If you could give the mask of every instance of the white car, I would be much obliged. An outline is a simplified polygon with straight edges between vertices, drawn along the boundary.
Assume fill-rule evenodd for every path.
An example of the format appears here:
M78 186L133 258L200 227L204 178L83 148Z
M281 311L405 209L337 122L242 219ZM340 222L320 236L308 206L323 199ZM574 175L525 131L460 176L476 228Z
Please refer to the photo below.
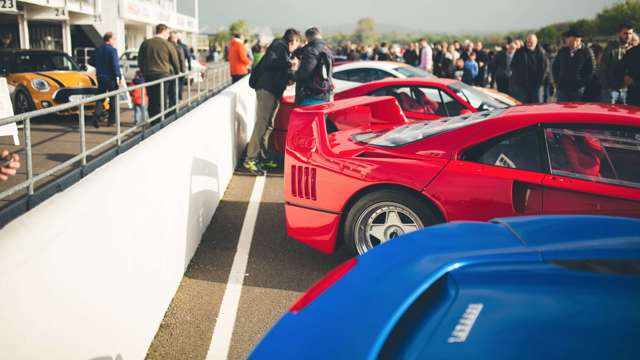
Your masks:
M127 82L131 81L135 76L136 71L139 69L137 60L138 56L138 50L127 50L120 56L120 60L121 70L124 77Z
M135 76L136 71L139 69L138 62L138 50L127 50L122 54L120 58L121 70L126 81L128 82L132 80ZM188 59L191 64L192 73L189 75L189 79L194 83L202 82L206 66L194 59ZM189 68L187 61L185 59L185 69Z
M417 77L432 78L436 76L426 71L403 63L382 61L357 61L353 62L340 64L334 67L333 72L333 76L336 93L337 92L351 88L361 84L388 78L413 78Z

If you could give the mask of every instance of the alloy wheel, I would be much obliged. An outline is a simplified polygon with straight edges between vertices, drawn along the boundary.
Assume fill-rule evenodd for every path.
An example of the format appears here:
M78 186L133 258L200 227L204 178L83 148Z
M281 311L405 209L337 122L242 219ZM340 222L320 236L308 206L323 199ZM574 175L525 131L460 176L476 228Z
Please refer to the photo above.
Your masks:
M392 202L384 202L375 204L366 209L359 217L356 223L355 234L356 238L355 243L358 253L363 254L375 246L396 238L400 236L423 228L424 226L418 215L413 211L407 207L401 204Z

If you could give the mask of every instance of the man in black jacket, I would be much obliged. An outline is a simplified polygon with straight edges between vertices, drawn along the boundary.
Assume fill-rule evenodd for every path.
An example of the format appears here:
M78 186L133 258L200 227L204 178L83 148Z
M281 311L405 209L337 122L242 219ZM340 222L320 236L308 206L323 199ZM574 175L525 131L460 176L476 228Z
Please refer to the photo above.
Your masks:
M569 30L563 34L565 41L565 46L559 52L553 64L553 78L556 83L558 102L578 102L584 100L584 94L586 86L593 76L595 69L595 60L592 52L586 45L582 43L580 34L574 30Z
M526 46L517 50L513 58L511 65L512 74L511 81L511 93L516 99L525 104L532 103L542 103L542 85L547 68L546 58L544 52L539 45L536 34L529 34L526 39Z
M496 83L497 89L500 92L507 94L511 94L510 85L510 81L512 74L512 70L511 66L515 55L516 48L514 42L510 42L506 45L506 49L497 54L492 64L491 69L492 77Z
M247 170L256 175L262 175L267 168L274 168L279 165L268 157L268 142L273 126L273 121L283 94L288 84L292 79L292 69L297 65L298 59L290 60L291 54L300 44L300 33L294 29L287 29L283 38L274 40L268 48L250 78L251 85L255 88L257 100L256 111L256 120L253 132L248 145L246 158L243 165Z
M484 48L482 42L479 41L475 43L474 50L476 54L476 62L478 63L479 69L478 75L475 80L474 85L481 87L487 87L488 70L488 66L490 62L489 54Z
M625 54L622 61L625 74L625 85L628 86L627 104L631 105L640 106L640 46L635 46L628 50Z
M294 77L296 84L296 93L295 100L297 105L304 106L314 105L331 101L333 90L332 74L333 70L333 56L330 50L322 38L318 29L314 27L309 29L305 32L305 36L308 42L299 52L300 62L299 69L295 72Z

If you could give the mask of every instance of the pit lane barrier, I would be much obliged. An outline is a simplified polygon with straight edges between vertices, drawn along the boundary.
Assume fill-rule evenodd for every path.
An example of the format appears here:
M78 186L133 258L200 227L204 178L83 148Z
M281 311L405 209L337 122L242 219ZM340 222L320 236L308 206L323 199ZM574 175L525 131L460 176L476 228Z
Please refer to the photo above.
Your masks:
M245 78L194 108L180 118L103 165L83 175L82 179L6 225L0 232L0 343L4 358L19 359L63 358L68 359L140 359L144 358L187 267L230 181L255 122L255 94ZM83 161L89 150L85 149L74 161ZM24 115L12 119L26 121L30 116ZM31 186L37 177L31 177L26 186ZM87 99L94 102L108 95Z
M204 75L194 72L181 74L125 88L65 104L0 119L0 127L9 124L22 124L26 155L22 160L26 170L27 180L0 192L0 200L5 199L27 188L26 194L10 201L10 204L0 209L0 228L57 193L64 190L109 161L144 140L231 84L231 79L228 68L228 63L219 63L207 68ZM133 90L147 88L162 83L175 84L175 105L167 108L165 102L161 101L161 112L155 116L145 118L143 123L123 131L121 125L121 102L116 100L116 135L91 148L87 148L85 121L87 117L85 107L89 104L114 96L118 98ZM70 159L38 174L34 174L33 165L33 151L31 123L35 118L75 108L79 108L79 118L80 152ZM178 98L179 79L185 79L186 95L181 102ZM165 86L160 86L161 98L165 98ZM98 153L97 158L87 162L87 157ZM67 171L77 164L81 164L77 168ZM57 175L53 181L49 181L52 175ZM193 87L197 94L192 94ZM43 186L36 187L39 182ZM137 132L135 136L127 137ZM196 80L192 83L189 79Z

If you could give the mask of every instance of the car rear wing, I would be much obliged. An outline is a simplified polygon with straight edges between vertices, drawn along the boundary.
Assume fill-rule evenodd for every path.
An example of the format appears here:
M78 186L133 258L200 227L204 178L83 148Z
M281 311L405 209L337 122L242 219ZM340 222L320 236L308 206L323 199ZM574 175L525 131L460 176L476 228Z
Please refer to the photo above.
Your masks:
M287 149L292 150L297 153L304 153L313 150L320 142L315 140L326 139L328 134L339 131L361 128L365 131L369 128L380 125L399 126L409 123L395 98L391 97L358 97L325 104L297 108L293 110L289 119L289 125L287 139Z

